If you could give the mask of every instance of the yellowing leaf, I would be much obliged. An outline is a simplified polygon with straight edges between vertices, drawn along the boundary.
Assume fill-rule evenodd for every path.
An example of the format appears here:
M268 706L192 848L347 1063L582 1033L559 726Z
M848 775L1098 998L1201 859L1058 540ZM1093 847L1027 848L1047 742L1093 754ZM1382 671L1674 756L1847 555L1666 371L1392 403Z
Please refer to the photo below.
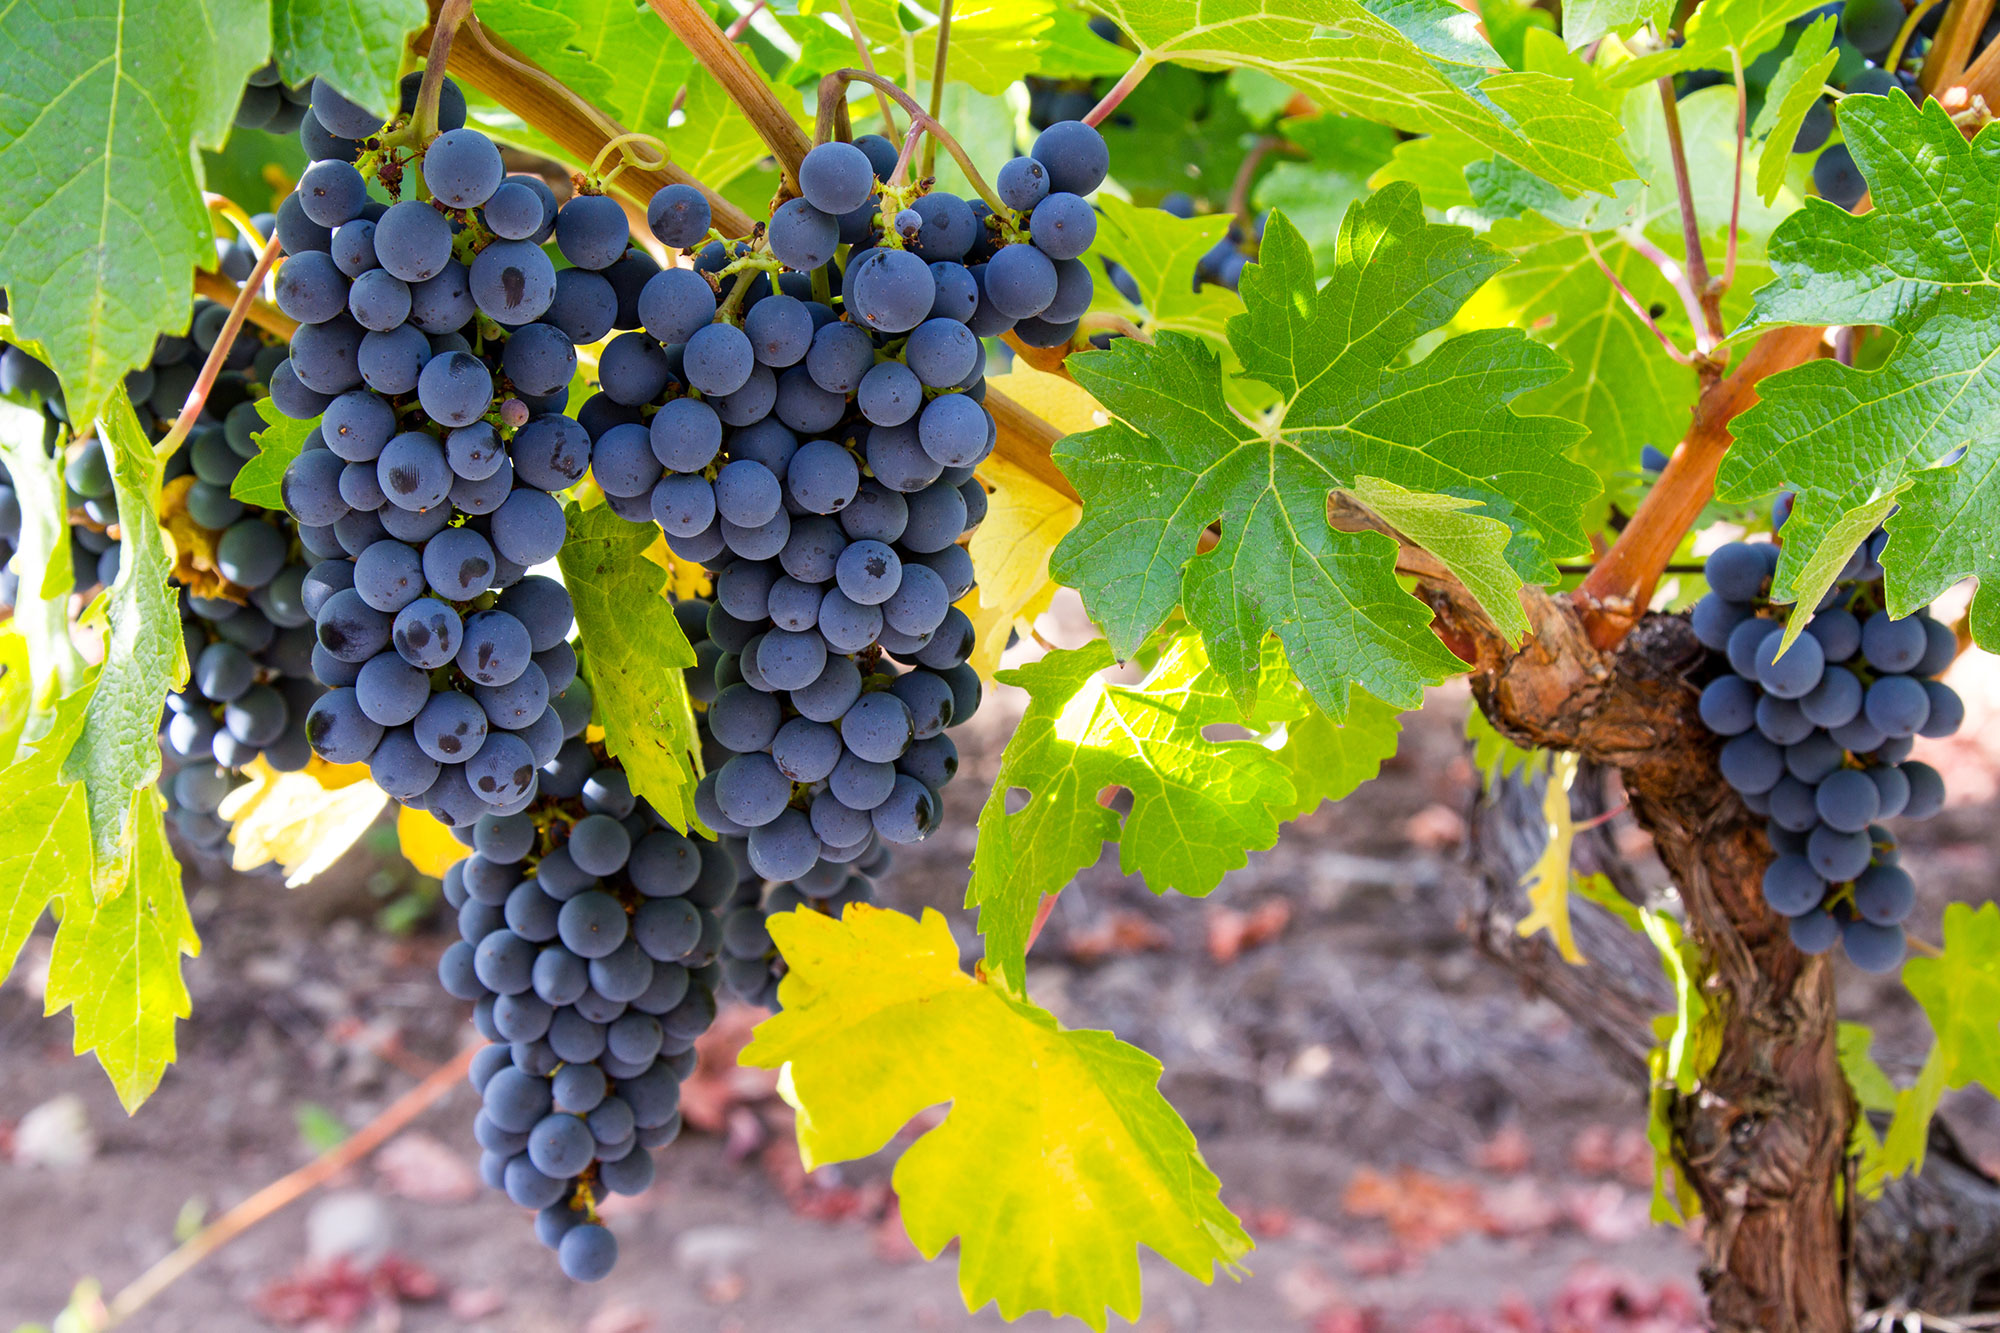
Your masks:
M166 1065L176 1057L175 1022L191 1013L191 1002L180 969L180 956L198 954L200 947L182 893L180 866L166 840L160 798L150 786L131 792L131 854L121 871L122 891L98 903L85 891L67 893L52 954L44 1009L50 1016L68 1006L72 1013L76 1054L95 1053L128 1112L136 1109L157 1085Z
M990 686L1012 631L1025 632L1049 605L1057 586L1048 573L1049 554L1077 522L1081 512L1078 503L997 455L982 464L981 477L991 488L987 516L966 544L978 574L978 585L960 604L975 627L977 646L969 661ZM1066 378L1025 369L1018 362L1015 370L990 382L1064 432L1085 431L1106 421L1091 395Z
M1104 1329L1106 1308L1134 1320L1141 1304L1137 1247L1142 1244L1205 1283L1219 1262L1233 1275L1251 1240L1219 1199L1219 1182L1202 1160L1190 1130L1159 1093L1160 1062L1104 1032L1064 1030L1049 1013L959 969L959 949L945 918L933 909L918 919L856 903L838 921L807 910L772 916L769 928L791 971L779 985L783 1011L759 1026L741 1061L764 1069L787 1065L789 1097L798 1109L799 1150L808 1169L880 1151L921 1110L949 1102L949 1114L903 1153L892 1177L905 1226L918 1249L933 1259L958 1238L960 1289L969 1310L994 1301L1005 1319L1038 1308Z
M186 508L186 496L199 479L190 472L164 484L161 494L158 519L167 534L173 556L173 581L197 597L244 601L243 594L229 585L215 564L216 546L221 534L197 524Z
M1517 933L1524 938L1546 928L1564 961L1580 965L1585 961L1575 945L1569 910L1570 857L1575 831L1570 815L1569 792L1577 771L1577 757L1572 753L1552 754L1544 794L1544 813L1548 828L1548 842L1535 864L1521 878L1521 886L1526 890L1533 910L1517 924Z
M466 857L470 850L459 842L444 825L424 812L405 807L398 812L397 831L403 855L419 873L441 879L450 866Z
M301 886L331 866L366 832L389 798L370 781L366 765L331 765L315 756L303 771L279 773L259 758L242 770L249 781L229 793L218 812L231 825L232 867L243 872L275 861L286 871L286 887ZM433 818L421 816L425 821L443 829Z

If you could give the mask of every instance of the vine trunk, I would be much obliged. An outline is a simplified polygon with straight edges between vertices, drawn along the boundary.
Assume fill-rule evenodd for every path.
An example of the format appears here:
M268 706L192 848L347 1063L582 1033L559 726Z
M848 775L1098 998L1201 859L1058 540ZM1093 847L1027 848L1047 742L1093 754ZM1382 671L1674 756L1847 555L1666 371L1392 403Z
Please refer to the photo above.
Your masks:
M1437 614L1439 635L1472 663L1471 685L1482 709L1497 728L1521 744L1574 751L1620 771L1635 817L1647 828L1684 898L1688 930L1707 960L1704 988L1718 1031L1715 1056L1693 1092L1676 1098L1669 1113L1675 1163L1703 1209L1704 1280L1714 1326L1725 1333L1822 1333L1851 1327L1848 1144L1855 1108L1839 1066L1832 974L1825 959L1804 956L1789 944L1784 923L1763 902L1759 880L1771 854L1759 822L1718 776L1715 739L1699 724L1697 689L1688 677L1706 654L1682 618L1647 615L1614 649L1599 649L1572 603L1531 589L1522 595L1534 630L1525 647L1515 650L1455 582L1420 578L1420 590Z

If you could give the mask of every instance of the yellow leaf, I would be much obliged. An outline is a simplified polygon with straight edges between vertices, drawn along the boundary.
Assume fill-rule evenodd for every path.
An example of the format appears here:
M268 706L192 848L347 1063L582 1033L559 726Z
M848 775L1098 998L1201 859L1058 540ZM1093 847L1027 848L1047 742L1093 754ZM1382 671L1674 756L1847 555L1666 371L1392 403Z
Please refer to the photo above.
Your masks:
M1018 627L1024 632L1049 605L1057 586L1048 575L1049 554L1080 518L1080 505L997 455L980 466L981 479L991 488L987 516L967 543L980 583L959 605L975 626L977 647L969 660L989 687L1011 633ZM1108 419L1092 396L1071 380L1019 366L1013 371L989 382L1068 434L1091 429Z
M196 596L245 602L245 594L225 579L216 567L216 548L221 534L197 525L186 509L186 496L198 478L188 474L165 483L161 490L158 518L171 540L174 581Z
M1575 830L1570 814L1569 793L1579 765L1574 753L1558 753L1551 756L1544 798L1544 811L1549 833L1547 844L1535 864L1521 877L1521 885L1527 892L1533 910L1517 924L1517 933L1524 938L1546 928L1565 962L1580 965L1585 961L1575 944L1569 910L1570 859Z
M661 594L675 601L711 596L713 583L700 565L682 559L672 552L663 533L643 553L645 558L666 571L669 576L667 583L662 587Z
M1074 1316L1101 1331L1107 1306L1130 1321L1140 1313L1140 1244L1206 1283L1218 1262L1234 1276L1251 1240L1219 1198L1219 1181L1202 1160L1190 1130L1159 1092L1160 1062L1105 1032L1066 1030L1048 1012L1008 994L997 981L963 973L948 921L933 909L916 918L855 903L839 921L807 910L775 914L768 926L791 971L780 984L781 1012L758 1027L741 1063L785 1070L784 1090L797 1108L800 1153L807 1167L869 1155L883 1148L922 1110L949 1102L948 1115L903 1152L892 1176L904 1224L918 1249L932 1259L958 1238L960 1288L969 1310L994 1300L1007 1320L1033 1308Z
M366 765L331 765L316 757L302 771L280 774L259 757L242 770L250 781L230 793L217 813L231 824L232 867L243 872L275 861L285 870L287 887L296 887L314 878L338 860L368 829L389 798L369 780Z
M459 842L443 824L426 813L405 807L398 812L397 828L401 849L405 857L419 873L441 879L450 866L469 855L469 849Z

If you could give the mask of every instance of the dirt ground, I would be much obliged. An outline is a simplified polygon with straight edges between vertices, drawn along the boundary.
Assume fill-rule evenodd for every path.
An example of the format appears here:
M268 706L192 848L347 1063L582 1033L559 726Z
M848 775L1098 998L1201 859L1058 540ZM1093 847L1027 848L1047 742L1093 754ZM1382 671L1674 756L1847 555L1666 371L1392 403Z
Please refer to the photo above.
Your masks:
M1202 1283L1147 1257L1142 1329L1455 1333L1662 1333L1699 1327L1694 1245L1677 1230L1649 1225L1650 1169L1639 1090L1616 1079L1572 1025L1471 950L1457 927L1471 884L1459 844L1475 781L1462 744L1463 694L1446 692L1408 723L1401 752L1374 783L1302 820L1207 899L1157 898L1106 858L1065 893L1031 960L1031 989L1069 1025L1109 1028L1165 1061L1165 1091L1191 1123L1232 1204L1259 1239L1245 1278ZM474 1093L462 1084L365 1165L236 1239L147 1306L126 1327L163 1333L342 1327L499 1333L829 1333L1000 1328L997 1311L964 1312L950 1259L924 1264L905 1240L887 1186L888 1158L802 1175L784 1110L759 1076L705 1078L690 1115L708 1125L660 1155L661 1182L620 1209L621 1264L599 1287L573 1287L533 1239L529 1217L472 1180ZM203 956L187 965L195 1016L181 1027L181 1058L137 1117L124 1117L96 1065L69 1057L69 1021L39 1017L44 934L0 992L0 1329L52 1318L84 1277L116 1292L194 1227L313 1158L313 1126L360 1127L468 1036L464 1008L440 994L431 968L446 938L432 917L404 937L374 927L380 864L359 851L317 884L291 892L269 877L190 873ZM1908 860L1925 894L1916 926L1934 941L1944 901L1992 897L2000 796L1995 758L1970 741L1950 754L1957 805L1914 833ZM898 862L883 891L890 906L957 908L977 811L1022 696L1007 690L967 729L945 831ZM1889 1073L1907 1081L1929 1040L1921 1017L1898 989L1843 971L1844 1008L1876 1025ZM1985 1099L1948 1100L1976 1151L2000 1159L1996 1121ZM67 1093L81 1102L82 1126L44 1110L30 1135L20 1119Z

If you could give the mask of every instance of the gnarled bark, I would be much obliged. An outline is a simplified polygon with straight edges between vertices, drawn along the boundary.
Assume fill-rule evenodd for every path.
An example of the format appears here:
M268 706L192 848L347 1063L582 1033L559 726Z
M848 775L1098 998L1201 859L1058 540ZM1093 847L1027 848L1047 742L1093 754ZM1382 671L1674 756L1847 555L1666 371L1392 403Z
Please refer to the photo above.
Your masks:
M1521 744L1571 751L1619 770L1632 808L1681 891L1688 929L1709 962L1703 989L1720 1025L1719 1052L1694 1092L1677 1098L1670 1110L1676 1164L1704 1210L1704 1280L1714 1325L1727 1333L1821 1333L1850 1326L1846 1151L1854 1107L1838 1065L1831 970L1825 959L1804 956L1790 945L1784 923L1763 903L1759 879L1772 854L1760 823L1718 776L1715 739L1699 724L1697 685L1688 678L1706 654L1679 617L1647 616L1611 651L1598 649L1572 604L1531 589L1521 596L1533 629L1525 646L1515 650L1455 582L1420 580L1419 591L1437 612L1439 634L1472 664L1471 686L1482 709L1497 728Z

